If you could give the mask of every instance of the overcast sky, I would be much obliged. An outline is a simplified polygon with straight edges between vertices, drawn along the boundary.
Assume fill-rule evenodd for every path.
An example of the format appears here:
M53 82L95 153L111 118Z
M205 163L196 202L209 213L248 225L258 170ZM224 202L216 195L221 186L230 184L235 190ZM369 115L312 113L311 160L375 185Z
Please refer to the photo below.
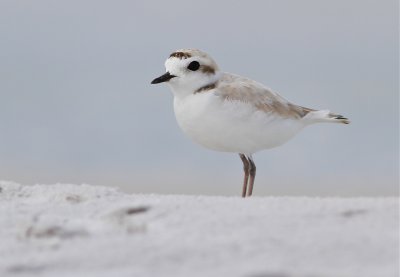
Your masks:
M274 89L293 102L311 108L326 108L351 118L351 125L320 124L308 127L286 145L254 155L258 169L254 193L258 195L318 195L322 196L393 195L398 192L399 141L398 30L398 1L317 1L195 1L21 1L1 0L0 9L0 179L12 180L26 184L63 182L118 186L128 192L233 195L241 195L242 163L236 154L213 152L194 144L182 134L175 121L172 103L173 97L167 86L151 86L150 81L164 72L164 61L173 50L181 48L199 48L211 54L223 70L250 77Z

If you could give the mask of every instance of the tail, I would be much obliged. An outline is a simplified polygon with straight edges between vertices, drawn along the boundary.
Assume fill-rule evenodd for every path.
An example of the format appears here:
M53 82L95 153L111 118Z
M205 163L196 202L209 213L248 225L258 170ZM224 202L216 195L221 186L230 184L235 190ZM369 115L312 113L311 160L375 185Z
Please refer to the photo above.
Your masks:
M311 123L325 122L326 123L337 123L348 124L350 123L349 119L341 115L336 114L332 113L328 110L309 110L309 111L303 118L303 119L308 121Z

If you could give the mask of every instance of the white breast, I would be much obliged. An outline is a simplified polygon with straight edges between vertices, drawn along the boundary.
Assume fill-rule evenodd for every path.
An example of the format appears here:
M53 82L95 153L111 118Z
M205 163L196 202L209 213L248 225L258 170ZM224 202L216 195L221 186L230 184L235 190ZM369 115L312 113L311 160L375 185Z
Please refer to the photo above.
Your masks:
M174 96L174 109L176 118L180 127L187 136L197 143L202 145L207 148L218 151L251 154L261 150L278 146L284 143L291 138L305 126L303 121L295 119L285 119L269 113L258 110L251 105L240 101L231 101L222 99L211 92L206 92L189 95L183 98Z

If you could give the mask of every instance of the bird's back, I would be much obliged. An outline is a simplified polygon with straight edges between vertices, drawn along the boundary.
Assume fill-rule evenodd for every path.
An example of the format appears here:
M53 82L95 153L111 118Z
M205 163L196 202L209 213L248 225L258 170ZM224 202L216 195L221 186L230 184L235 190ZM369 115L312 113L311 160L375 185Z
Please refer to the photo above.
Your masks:
M218 82L216 89L213 93L226 101L237 101L245 103L251 106L255 110L261 111L279 117L285 118L300 119L313 110L313 109L306 108L291 103L277 93L257 82L248 78L224 72Z

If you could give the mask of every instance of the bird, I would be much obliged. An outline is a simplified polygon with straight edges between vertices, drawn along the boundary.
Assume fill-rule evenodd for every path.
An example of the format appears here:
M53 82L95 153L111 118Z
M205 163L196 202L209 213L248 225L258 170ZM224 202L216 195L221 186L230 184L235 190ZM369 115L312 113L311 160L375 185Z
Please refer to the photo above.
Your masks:
M335 123L350 124L349 119L341 115L325 110L312 109L291 103L277 93L260 83L243 76L221 71L215 61L209 54L197 49L188 48L177 50L171 53L165 62L166 73L152 80L151 84L167 83L172 91L174 99L173 104L176 120L183 133L196 143L214 151L237 153L242 161L244 174L241 197L252 196L256 172L256 167L253 156L256 152L280 146L292 138L305 127L317 123Z

